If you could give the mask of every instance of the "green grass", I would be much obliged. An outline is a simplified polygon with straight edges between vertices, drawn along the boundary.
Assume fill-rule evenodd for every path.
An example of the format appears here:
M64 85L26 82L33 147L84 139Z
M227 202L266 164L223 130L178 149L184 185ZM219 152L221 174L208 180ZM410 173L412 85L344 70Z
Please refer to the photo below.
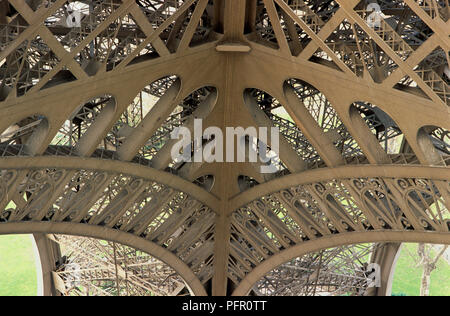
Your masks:
M30 235L7 235L3 236L0 236L0 296L37 296L37 281L35 257L33 247L32 240Z
M416 267L415 262L410 254L414 254L414 258L417 258L417 244L404 244L401 255L400 255L395 272L393 285L392 294L396 296L420 296L420 288L422 272L422 267ZM437 268L431 275L430 296L450 296L450 264L446 262L442 257L437 264Z

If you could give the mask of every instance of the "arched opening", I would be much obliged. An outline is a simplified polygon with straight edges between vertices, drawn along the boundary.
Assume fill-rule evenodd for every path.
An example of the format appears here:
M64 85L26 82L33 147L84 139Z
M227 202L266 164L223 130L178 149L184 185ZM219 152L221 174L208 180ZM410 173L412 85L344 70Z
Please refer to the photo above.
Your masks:
M363 296L370 287L376 286L379 281L380 275L376 268L370 263L371 256L377 246L373 244L359 244L361 245L346 246L328 249L298 257L288 262L281 265L267 274L262 278L253 286L252 293L258 296Z
M379 164L383 163L406 164L419 164L420 162L415 153L412 149L400 126L385 112L376 105L366 102L355 102L350 106L349 111L350 118L355 132L358 136L358 140L363 148L367 158L370 162Z
M297 257L280 265L263 276L253 286L250 295L265 296L371 296L375 295L392 296L425 296L432 295L445 296L450 295L449 281L450 275L450 253L448 245L408 243L402 244L401 248L392 255L396 258L389 259L385 262L377 260L377 253L381 251L384 244L372 243L366 243L330 248Z
M375 136L383 149L388 154L397 154L401 153L403 148L407 147L407 142L401 129L393 119L376 105L364 102L356 102L351 105L356 108L371 131Z
M63 235L49 235L51 239L58 244L61 250L61 255L56 264L55 269L52 273L57 291L64 296L182 296L191 295L190 290L182 278L171 267L147 253L119 243L92 238Z
M42 295L43 286L54 288L53 295L72 296L188 296L193 294L187 284L179 274L167 264L143 251L119 243L93 238L54 234L44 237L59 249L53 254L43 254L48 250L40 244L43 249L37 249L32 235L0 235L0 270L3 276L0 281L0 294L4 296L31 296ZM39 254L48 255L47 261L41 266ZM42 268L48 276L47 284L42 284Z
M243 175L240 175L237 180L238 181L238 185L241 192L248 190L248 189L256 186L259 185L258 181L251 177Z
M99 227L82 224L75 224L59 222L51 224L52 230L46 222L36 223L27 222L19 223L4 223L0 224L0 234L22 233L47 234L47 237L54 242L59 243L54 236L48 235L57 232L57 236L71 234L75 240L80 240L83 244L87 238L94 240L95 248L102 248L107 243L121 247L125 247L125 253L135 254L134 257L138 257L143 256L147 258L147 263L155 263L165 274L170 269L170 275L174 276L174 270L184 281L184 287L173 288L173 284L182 285L176 282L167 282L170 288L174 289L177 294L182 295L188 294L195 295L207 295L203 286L203 278L207 276L203 272L199 275L202 280L201 283L196 274L200 272L201 266L184 263L180 258L166 249L168 247L161 247L145 239L118 231L116 231L103 227ZM50 262L54 268L47 270L51 274L64 271L65 269L58 271L56 268L70 262L67 255L60 256L60 254L70 254L70 249L75 248L69 245L67 248L61 246L61 252L57 255L55 260ZM67 289L65 281L55 277L55 287L62 294L67 294ZM93 261L103 260L107 257L108 253L101 251L96 254L89 253L88 255L93 255ZM75 272L87 273L85 275L90 280L89 271L78 271L81 269L75 269ZM108 271L118 274L123 279L123 271L114 272L108 267ZM112 255L109 247L109 259L114 256L114 247L112 247ZM105 273L98 278L102 282L105 278ZM74 278L69 278L69 285L73 285ZM84 251L86 249L79 246L76 249ZM75 254L75 258L83 254ZM190 252L182 254L189 256ZM74 269L73 268L69 270L70 274ZM157 268L156 275L160 272ZM95 270L92 275L96 275ZM202 259L195 258L197 261ZM189 249L191 252L195 249Z
M147 158L154 156L153 152L155 152L162 148L170 138L170 134L175 128L183 125L186 121L198 108L207 98L211 93L215 91L215 88L211 87L205 87L195 91L188 96L179 104L175 108L163 124L153 136L149 140L147 145L141 148L140 155Z
M147 86L135 97L131 103L122 114L119 119L114 125L100 145L99 148L112 151L116 151L123 144L124 140L132 134L133 130L141 124L147 116L155 107L161 99L176 82L177 80L177 76L166 76L154 82Z
M44 168L38 169L2 170L0 180L1 202L0 223L0 233L54 233L69 234L92 237L120 242L153 254L162 260L169 263L178 271L190 274L191 269L199 274L198 277L192 274L185 278L190 282L199 278L196 293L201 286L212 278L215 213L207 206L195 198L196 193L180 191L189 186L195 192L210 196L210 194L189 182L149 168L135 166L140 170L132 174L125 174L125 169L99 171L97 165L94 170L87 168L86 161L95 161L89 158L73 169L79 159L72 158L71 168L67 169ZM180 186L173 185L172 181L181 181ZM171 180L158 182L157 177ZM144 175L152 172L154 176ZM19 228L23 223L25 228ZM13 230L7 231L10 226Z
M215 181L215 177L212 175L207 175L200 177L195 180L194 183L195 184L203 188L207 191L209 192L213 189Z
M163 121L158 123L157 128L153 129L150 136L140 148L137 155L137 159L151 160L150 165L155 168L161 170L169 170L178 174L191 181L195 180L195 175L196 169L190 161L194 161L193 155L195 151L194 142L199 140L194 140L194 120L205 120L213 110L217 101L218 92L216 88L211 86L205 86L194 91L187 96L180 102L172 103L171 112L161 118ZM172 151L174 147L180 140L181 135L172 135L177 128L184 128L185 131L189 131L191 138L186 140L183 148L179 149L179 154L183 156L183 159L175 159L178 157L172 157Z
M341 155L348 160L352 157L359 156L363 154L359 145L350 133L337 112L324 94L310 84L298 79L289 79L286 83L294 89L297 96L307 109L310 114L319 126L328 139L332 142Z
M91 99L77 108L63 124L50 143L48 150L49 154L58 155L61 150L61 154L73 154L77 153L83 155L89 154L85 145L96 141L98 137L98 133L101 132L102 127L110 121L116 110L116 102L113 96L106 94ZM81 139L87 139L84 141Z
M253 88L244 90L244 101L247 109L253 119L252 125L261 127L267 129L267 135L261 134L261 130L257 130L257 138L252 136L245 139L246 143L246 147L252 148L258 155L261 166L265 167L270 165L272 176L300 172L306 168L307 163L313 163L317 156L314 149L294 122L281 103L274 97L265 91ZM277 128L279 133L280 137L277 139L273 139L272 128ZM271 143L278 140L278 143Z
M370 176L366 173L361 177L356 176L354 169L340 179L329 179L329 175L323 172L323 178L314 183L301 179L311 173L320 173L320 169L303 173L297 176L298 183L304 181L303 185L293 186L276 192L269 181L265 196L258 195L232 214L231 239L232 250L230 256L229 269L234 282L239 285L238 289L247 288L249 281L258 273L276 263L297 251L303 251L314 244L324 249L324 243L342 241L342 244L333 244L337 246L349 243L347 238L364 238L357 242L399 242L408 241L408 234L417 239L411 241L430 242L428 238L439 232L441 236L447 235L450 222L447 207L448 203L445 199L446 181L422 179L430 175L411 177L406 174L395 179L393 174L389 173L386 177ZM285 182L295 176L287 176ZM443 242L435 238L432 242ZM247 293L237 291L241 295Z
M295 123L293 119L286 110L286 108L275 98L266 92L258 89L252 89L250 92L260 108L272 122L273 126L278 127L280 132L297 152L301 156L303 160L309 163L313 163L321 159L320 158L315 148L311 145L302 132Z

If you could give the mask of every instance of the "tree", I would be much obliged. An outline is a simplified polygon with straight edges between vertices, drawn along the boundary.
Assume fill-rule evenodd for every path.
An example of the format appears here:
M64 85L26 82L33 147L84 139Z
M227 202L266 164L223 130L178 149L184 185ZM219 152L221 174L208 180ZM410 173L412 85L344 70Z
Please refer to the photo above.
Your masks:
M420 294L422 296L429 296L430 292L430 280L431 274L437 267L437 263L444 254L449 247L444 245L437 255L433 258L432 250L434 246L421 243L418 247L417 253L419 257L418 268L420 265L423 269Z

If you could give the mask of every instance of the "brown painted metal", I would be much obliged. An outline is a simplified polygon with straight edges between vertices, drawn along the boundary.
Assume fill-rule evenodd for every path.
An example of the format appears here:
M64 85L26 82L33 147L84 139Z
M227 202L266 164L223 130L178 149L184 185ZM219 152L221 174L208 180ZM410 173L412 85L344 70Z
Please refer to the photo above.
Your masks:
M256 282L273 269L294 258L327 248L366 242L426 242L449 243L450 175L449 167L450 94L448 73L450 24L448 1L379 1L384 15L379 26L370 27L365 1L324 1L322 6L311 0L243 0L94 1L91 7L79 3L84 13L79 28L67 24L67 1L8 1L1 1L0 20L0 233L59 233L100 238L140 249L168 264L181 276L195 295L248 294ZM260 175L258 163L175 163L169 158L168 135L176 126L192 126L192 117L202 116L204 128L280 126L282 171L272 176ZM394 256L392 252L374 255L383 268L390 271Z

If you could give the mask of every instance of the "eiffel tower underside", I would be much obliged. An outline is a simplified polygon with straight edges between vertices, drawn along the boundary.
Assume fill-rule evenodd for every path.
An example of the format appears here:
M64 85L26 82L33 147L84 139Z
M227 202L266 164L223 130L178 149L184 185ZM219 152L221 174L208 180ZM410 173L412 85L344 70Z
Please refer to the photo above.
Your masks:
M87 295L297 295L386 295L399 244L403 242L450 244L450 68L450 9L448 0L119 0L68 1L64 0L2 0L0 4L0 234L35 233L45 277L44 284L46 294ZM194 134L194 118L203 119L203 128L250 127L279 127L280 136L276 173L261 174L262 163L240 162L181 162L172 160L171 150L176 142L169 136L177 127L186 127ZM381 268L381 288L370 288L367 267L376 262ZM247 139L247 146L264 140Z

